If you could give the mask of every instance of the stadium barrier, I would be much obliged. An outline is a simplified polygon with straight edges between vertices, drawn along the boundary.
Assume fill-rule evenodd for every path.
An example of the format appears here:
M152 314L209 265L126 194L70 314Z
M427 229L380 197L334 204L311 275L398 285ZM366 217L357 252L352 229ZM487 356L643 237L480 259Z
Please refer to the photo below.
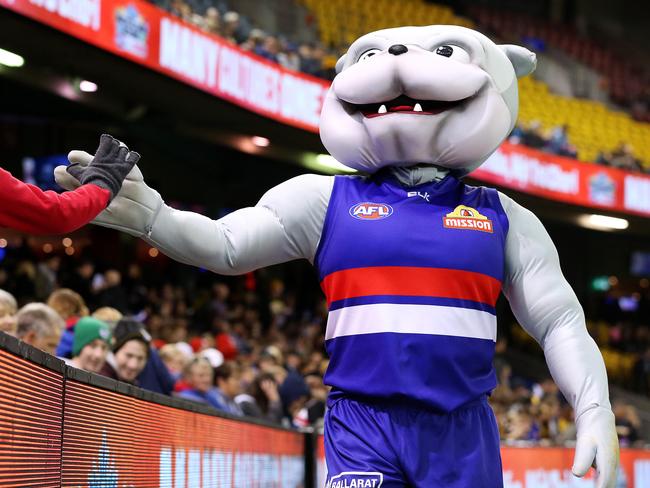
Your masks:
M79 487L248 488L255 487L308 488L324 486L325 468L323 436L297 432L252 419L242 420L223 414L203 405L146 391L114 380L66 366L62 361L0 332L0 487ZM522 488L595 487L595 479L578 480L571 475L573 450L568 448L520 447L503 446L504 488ZM650 450L622 449L618 488L638 488L650 486Z
M202 405L153 393L97 375L67 366L61 361L0 332L0 487L32 486L47 487L151 487L178 488L273 487L292 488L313 486L307 480L311 474L305 454L312 436L274 426L260 421L235 419Z

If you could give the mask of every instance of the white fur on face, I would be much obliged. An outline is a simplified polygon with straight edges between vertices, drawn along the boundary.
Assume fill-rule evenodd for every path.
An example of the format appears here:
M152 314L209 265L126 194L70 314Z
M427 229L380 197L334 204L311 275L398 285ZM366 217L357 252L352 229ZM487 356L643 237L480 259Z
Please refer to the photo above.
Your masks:
M355 41L337 66L340 70L326 97L321 116L321 138L328 151L340 162L365 172L373 172L385 166L395 165L406 166L421 163L431 163L465 173L477 168L498 146L513 127L517 116L517 85L514 68L505 51L477 31L454 26L429 26L388 29L366 35ZM421 101L459 102L438 114L396 113L367 117L360 111L375 107L402 95ZM455 54L448 58L436 53L436 49L443 45L453 46ZM394 44L404 44L409 51L398 55L390 54L387 49ZM534 56L521 48L512 47L520 54L529 53L534 67ZM363 53L374 52L372 56L359 60Z

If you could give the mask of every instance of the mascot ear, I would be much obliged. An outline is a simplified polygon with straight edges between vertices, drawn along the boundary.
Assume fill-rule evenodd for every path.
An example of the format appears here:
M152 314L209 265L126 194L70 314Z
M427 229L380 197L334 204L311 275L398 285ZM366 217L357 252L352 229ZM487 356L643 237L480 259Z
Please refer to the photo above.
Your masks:
M517 77L519 78L528 75L534 71L536 66L536 54L525 48L520 46L507 44L497 46L502 49L512 64L514 68Z
M339 73L342 71L346 58L347 54L348 53L344 54L337 60L335 67L335 71L337 75Z

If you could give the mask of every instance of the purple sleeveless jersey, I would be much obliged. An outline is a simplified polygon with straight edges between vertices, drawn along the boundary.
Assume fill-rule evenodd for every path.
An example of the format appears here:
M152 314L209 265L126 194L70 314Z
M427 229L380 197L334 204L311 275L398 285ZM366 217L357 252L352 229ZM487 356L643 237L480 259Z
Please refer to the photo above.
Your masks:
M381 174L368 178L339 176L335 181L316 258L316 263L329 308L326 341L330 362L324 381L332 387L331 402L340 396L396 400L421 404L442 412L449 412L490 392L497 385L492 363L496 334L496 304L504 274L504 251L509 222L495 190L468 186L452 176L414 187L403 188L392 176Z

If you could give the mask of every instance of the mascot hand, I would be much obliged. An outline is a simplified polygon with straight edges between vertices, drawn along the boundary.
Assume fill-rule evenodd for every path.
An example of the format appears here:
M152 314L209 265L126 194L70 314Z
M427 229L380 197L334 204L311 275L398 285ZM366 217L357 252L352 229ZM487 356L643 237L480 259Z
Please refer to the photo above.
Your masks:
M615 488L619 455L619 448L613 412L608 408L602 407L596 407L582 413L576 421L577 433L577 443L572 471L574 475L581 477L585 475L593 464L598 472L596 488Z
M164 203L158 192L147 186L143 179L143 175L137 166L133 166L123 182L121 188L106 210L101 213L92 223L122 231L138 237L149 235L158 212ZM70 166L60 166L55 169L55 179L60 186L67 190L72 190L80 186L80 181L94 163L94 157L83 151L71 151L68 156Z

